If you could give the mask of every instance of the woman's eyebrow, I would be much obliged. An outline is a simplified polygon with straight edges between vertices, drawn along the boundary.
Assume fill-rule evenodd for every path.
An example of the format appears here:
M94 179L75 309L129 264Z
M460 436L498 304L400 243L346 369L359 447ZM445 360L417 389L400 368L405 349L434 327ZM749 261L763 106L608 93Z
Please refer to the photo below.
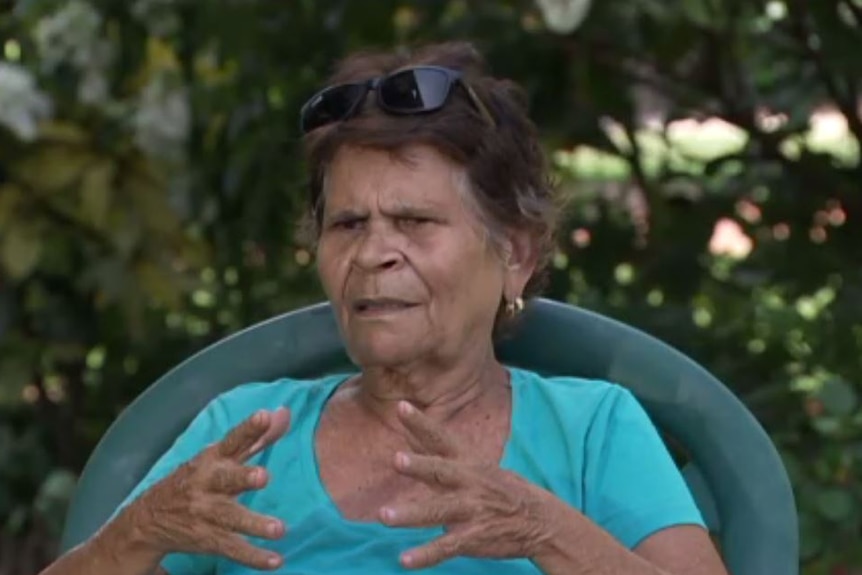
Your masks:
M434 214L438 211L431 206L404 205L402 206L395 206L395 207L382 210L382 214L392 217L430 216Z
M361 210L350 208L342 208L340 209L334 209L325 214L324 220L329 221L351 219L356 219L368 217L368 210Z

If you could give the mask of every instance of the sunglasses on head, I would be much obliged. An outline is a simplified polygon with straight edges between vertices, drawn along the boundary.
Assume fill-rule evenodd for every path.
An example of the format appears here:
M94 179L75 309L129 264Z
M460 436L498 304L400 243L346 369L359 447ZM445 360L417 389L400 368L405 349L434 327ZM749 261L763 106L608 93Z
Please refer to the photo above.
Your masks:
M388 75L371 79L365 82L344 84L328 87L319 92L303 105L300 114L300 129L304 134L330 123L346 120L358 111L370 90L375 90L379 107L388 113L396 115L412 115L433 112L442 108L447 102L456 83L464 88L473 104L490 125L495 126L493 117L470 86L463 79L459 71L437 66L418 66L399 70Z

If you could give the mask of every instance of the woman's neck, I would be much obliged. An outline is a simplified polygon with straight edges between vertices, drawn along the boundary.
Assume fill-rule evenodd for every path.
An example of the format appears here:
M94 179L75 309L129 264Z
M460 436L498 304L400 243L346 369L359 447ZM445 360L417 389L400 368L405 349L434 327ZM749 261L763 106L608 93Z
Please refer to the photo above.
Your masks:
M508 383L508 375L504 367L490 354L481 361L460 364L448 369L427 365L410 367L405 369L375 368L364 370L357 384L356 396L361 406L390 429L400 429L401 425L397 413L398 401L408 401L436 421L445 422L453 419L466 408L480 406L495 391L505 390Z

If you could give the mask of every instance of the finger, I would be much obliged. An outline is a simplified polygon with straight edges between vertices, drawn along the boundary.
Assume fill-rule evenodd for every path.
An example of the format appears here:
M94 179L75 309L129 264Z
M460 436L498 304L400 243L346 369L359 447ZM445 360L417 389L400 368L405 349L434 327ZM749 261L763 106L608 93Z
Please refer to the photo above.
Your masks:
M217 444L217 452L224 457L232 458L238 461L243 461L242 455L246 452L260 440L266 432L270 426L271 414L265 411L259 411L231 430L224 439Z
M286 433L290 425L290 412L285 408L280 408L273 412L259 411L231 431L218 445L218 450L221 455L242 462L256 454Z
M261 514L252 511L233 500L226 500L213 506L210 521L223 530L229 532L241 535L269 539L278 539L284 536L286 528L282 521L274 517Z
M259 467L247 467L234 464L218 466L211 474L207 485L210 490L219 493L235 496L247 491L260 489L266 486L269 476L266 469Z
M430 527L447 525L468 520L473 514L473 506L463 500L463 498L453 494L434 498L419 502L406 504L394 507L390 506L383 507L380 512L381 521L385 524L392 527Z
M273 570L279 568L283 563L283 558L280 554L254 546L241 536L233 534L219 539L208 553L222 556L235 562L259 570Z
M437 564L460 555L463 544L463 537L452 533L448 533L440 537L423 546L409 550L401 555L400 559L401 563L405 568L412 569L420 569L430 567Z
M454 437L441 426L408 402L401 400L397 410L400 420L415 441L411 441L411 447L419 452L449 457L457 457L459 453L457 442Z
M271 413L269 428L265 432L249 449L244 459L247 459L274 443L279 439L286 434L290 427L291 421L291 414L288 409L282 407Z
M432 487L457 488L465 485L468 481L468 471L463 463L437 456L429 456L412 453L398 452L395 456L394 464L397 471L404 475L421 481Z

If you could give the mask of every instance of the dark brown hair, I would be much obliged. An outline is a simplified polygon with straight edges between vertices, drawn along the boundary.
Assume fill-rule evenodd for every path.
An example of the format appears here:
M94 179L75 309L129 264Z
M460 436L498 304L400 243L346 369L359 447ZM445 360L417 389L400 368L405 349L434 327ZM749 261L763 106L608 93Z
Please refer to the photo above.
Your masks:
M372 93L356 114L345 121L333 123L310 132L304 140L310 181L310 222L314 238L319 234L323 209L323 187L326 168L342 146L368 147L397 153L410 145L428 144L466 168L473 198L491 238L497 240L506 229L527 230L535 239L539 257L537 270L525 289L524 298L535 295L540 291L546 265L553 248L553 234L558 210L545 156L535 127L528 116L526 95L515 83L486 75L484 59L470 43L457 42L431 45L408 52L364 52L349 56L338 64L327 85L364 81L413 65L436 65L458 70L493 117L495 125L491 125L473 104L463 87L457 87L444 109L428 114L400 116L388 114L375 105Z

